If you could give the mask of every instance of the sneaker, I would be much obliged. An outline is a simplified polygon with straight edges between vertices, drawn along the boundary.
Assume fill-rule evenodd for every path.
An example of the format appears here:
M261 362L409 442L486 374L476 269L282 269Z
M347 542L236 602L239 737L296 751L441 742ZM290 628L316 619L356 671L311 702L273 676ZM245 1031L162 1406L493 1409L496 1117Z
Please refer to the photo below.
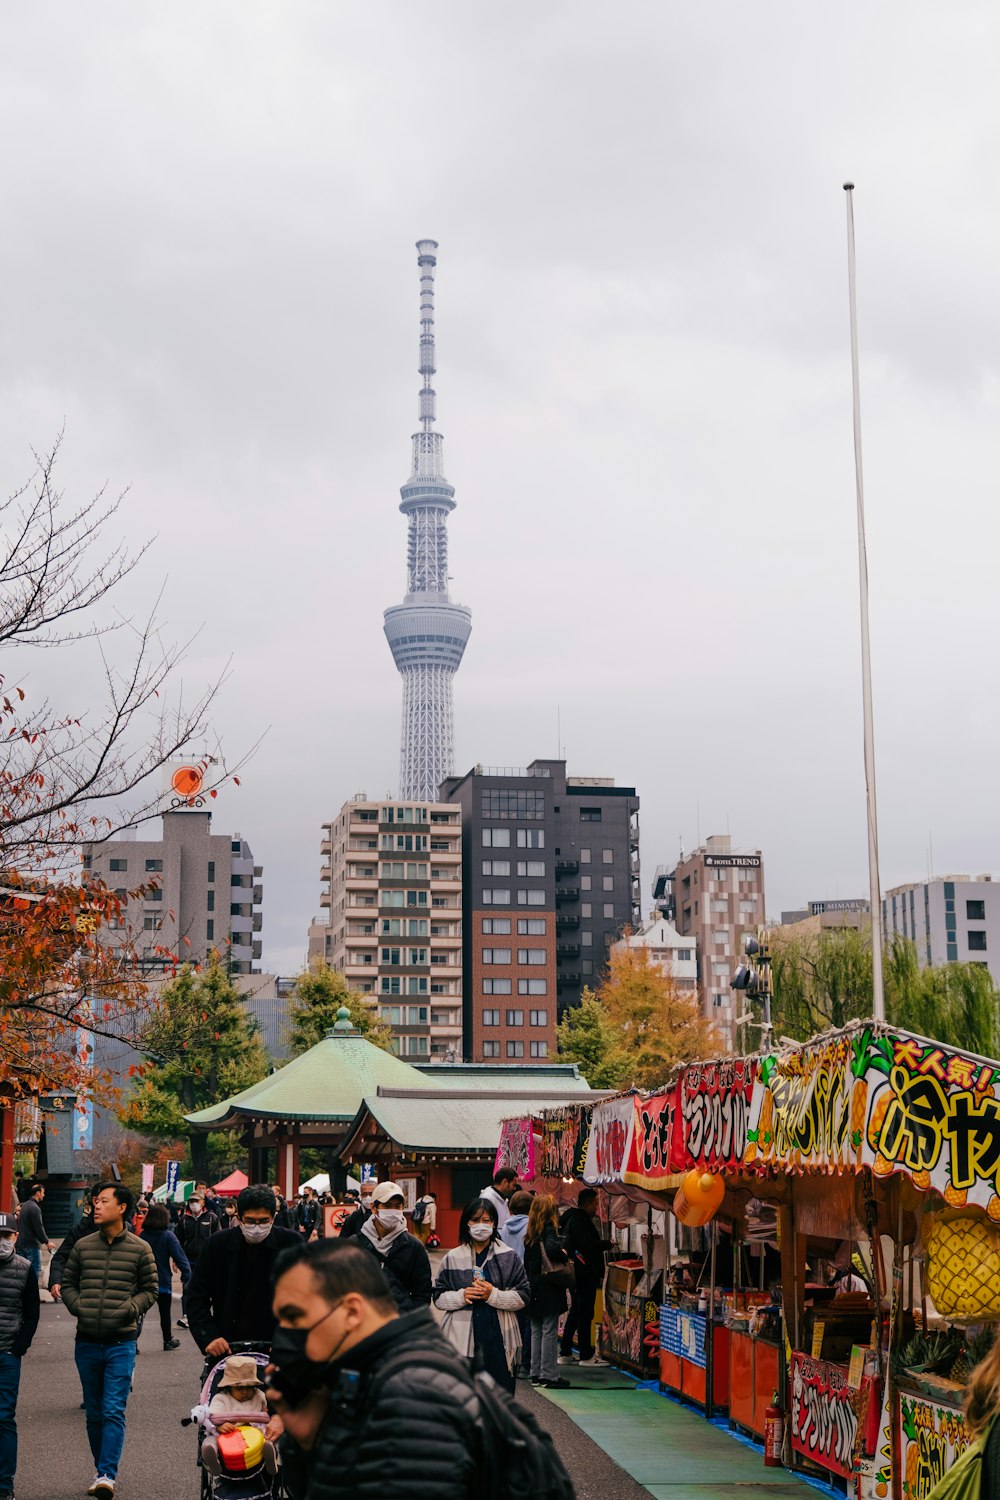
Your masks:
M105 1476L97 1476L87 1492L89 1496L97 1497L97 1500L113 1500L115 1485L115 1480Z
M179 1318L177 1321L176 1326L180 1328L186 1329L190 1328L187 1319L184 1317Z
M578 1362L581 1368L586 1368L609 1367L609 1362L596 1355L586 1359L582 1359Z
M530 1376L530 1382L532 1386L537 1386L542 1383L540 1377Z
M163 1346L164 1352L174 1350L180 1347L180 1341L176 1339L171 1339L164 1342Z
M571 1354L564 1355L560 1354L557 1359L557 1365L571 1365L579 1361Z
M547 1389L567 1389L571 1388L571 1382L561 1377L559 1378L542 1381L541 1384Z

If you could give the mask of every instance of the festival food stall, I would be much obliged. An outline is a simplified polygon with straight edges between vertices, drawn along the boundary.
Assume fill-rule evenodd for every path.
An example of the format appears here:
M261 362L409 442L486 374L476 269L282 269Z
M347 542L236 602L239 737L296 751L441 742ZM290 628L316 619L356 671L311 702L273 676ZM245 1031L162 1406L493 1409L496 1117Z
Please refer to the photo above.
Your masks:
M586 1182L607 1192L612 1219L649 1222L641 1256L610 1263L605 1281L604 1353L641 1375L655 1367L662 1389L714 1412L728 1410L730 1424L770 1442L770 1457L864 1498L921 1500L968 1443L960 1406L969 1371L989 1348L1000 1313L1000 1065L887 1026L858 1022L799 1046L686 1066L652 1095L625 1094L582 1108L571 1105L536 1118L538 1186ZM652 1234L654 1211L669 1208L674 1220L658 1238Z

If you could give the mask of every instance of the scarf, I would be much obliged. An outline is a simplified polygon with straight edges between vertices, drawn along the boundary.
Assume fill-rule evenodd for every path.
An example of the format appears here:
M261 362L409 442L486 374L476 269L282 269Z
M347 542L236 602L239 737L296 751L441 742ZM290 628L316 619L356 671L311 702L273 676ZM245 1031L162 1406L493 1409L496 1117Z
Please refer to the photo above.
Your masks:
M362 1226L359 1233L369 1240L379 1255L385 1257L396 1240L408 1233L405 1224L391 1231L380 1237L375 1226L374 1216L370 1216Z

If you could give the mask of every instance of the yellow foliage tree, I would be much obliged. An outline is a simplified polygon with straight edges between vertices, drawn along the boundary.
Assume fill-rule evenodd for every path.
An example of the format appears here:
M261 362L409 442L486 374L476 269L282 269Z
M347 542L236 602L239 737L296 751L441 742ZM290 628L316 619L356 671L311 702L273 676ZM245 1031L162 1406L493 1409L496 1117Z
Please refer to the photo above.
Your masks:
M703 1017L697 995L682 992L672 974L651 962L648 948L623 946L610 954L607 976L592 997L585 990L584 999L597 998L619 1038L620 1051L628 1060L629 1083L648 1089L660 1085L677 1064L718 1056L722 1044L716 1029Z

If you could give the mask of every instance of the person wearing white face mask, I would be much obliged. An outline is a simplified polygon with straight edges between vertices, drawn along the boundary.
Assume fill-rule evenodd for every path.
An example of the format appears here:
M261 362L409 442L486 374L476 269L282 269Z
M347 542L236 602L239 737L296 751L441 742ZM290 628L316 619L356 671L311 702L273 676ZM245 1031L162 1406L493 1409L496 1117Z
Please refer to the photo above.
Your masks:
M0 1213L0 1500L13 1500L13 1483L17 1460L16 1410L22 1358L30 1346L39 1321L39 1298L38 1281L28 1260L14 1253L18 1230L17 1220L12 1213Z
M274 1224L277 1205L274 1191L268 1186L249 1186L238 1195L236 1224L230 1232L213 1234L204 1245L192 1272L187 1295L187 1316L191 1332L202 1352L214 1359L230 1354L233 1342L269 1346L274 1328L274 1319L271 1306L274 1266L280 1251L300 1243L300 1235Z
M418 1238L407 1231L403 1192L399 1186L390 1182L379 1182L372 1192L371 1215L362 1225L358 1233L347 1241L357 1245L377 1259L399 1311L405 1313L430 1304L432 1276L427 1251Z
M433 1303L439 1314L443 1332L459 1353L471 1358L475 1353L496 1382L513 1394L522 1339L518 1315L530 1302L530 1287L520 1257L499 1239L497 1210L491 1200L479 1198L466 1205L459 1223L459 1246L444 1257L433 1290Z

